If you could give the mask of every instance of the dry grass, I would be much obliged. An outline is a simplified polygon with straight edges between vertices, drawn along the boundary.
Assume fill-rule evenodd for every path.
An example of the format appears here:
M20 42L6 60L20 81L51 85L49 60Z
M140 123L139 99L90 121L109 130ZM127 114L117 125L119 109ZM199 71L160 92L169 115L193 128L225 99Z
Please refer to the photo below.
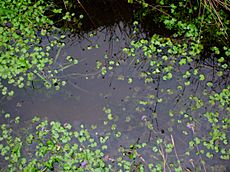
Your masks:
M224 25L222 21L222 19L220 15L219 11L221 7L228 11L230 11L230 1L228 0L201 0L200 2L202 7L203 6L205 9L209 10L215 20L216 24L220 27L224 27Z

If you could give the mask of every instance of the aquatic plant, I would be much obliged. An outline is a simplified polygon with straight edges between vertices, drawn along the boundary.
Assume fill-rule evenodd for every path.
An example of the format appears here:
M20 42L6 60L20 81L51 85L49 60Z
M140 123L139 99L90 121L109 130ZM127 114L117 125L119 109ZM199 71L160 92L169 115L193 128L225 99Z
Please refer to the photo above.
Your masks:
M53 22L46 17L44 13L45 13L47 6L44 1L40 0L35 2L27 1L15 1L5 0L0 2L1 9L0 18L1 22L0 31L1 52L0 61L0 85L1 91L3 95L13 95L14 92L12 88L8 88L7 83L21 88L25 85L31 84L31 80L32 82L36 76L41 78L47 81L46 76L45 68L48 64L52 64L52 60L49 56L49 53L52 47L58 44L57 40L53 40L47 45L41 44L41 37L47 36L48 32L52 27Z
M52 170L65 171L108 171L109 168L107 167L103 158L105 154L97 147L99 146L94 137L91 136L87 129L82 124L79 129L75 131L71 130L72 126L69 124L61 124L60 122L41 120L35 116L27 129L20 131L21 133L16 132L13 123L19 125L18 118L11 120L9 124L2 124L1 129L0 146L1 154L4 158L4 161L1 161L1 170L14 171L22 170L23 171L48 171Z
M65 35L61 35L61 31L55 28L53 21L47 17L46 12L57 14L61 12L59 8L50 8L52 4L47 3L42 0L36 1L26 1L22 0L18 1L4 0L0 2L0 49L1 53L0 58L0 84L1 94L13 96L14 92L12 85L16 87L23 88L25 85L30 86L35 80L39 79L43 81L45 86L49 88L55 85L55 89L62 84L57 77L55 77L59 69L55 70L51 65L57 60L59 54L57 53L56 57L51 57L50 51L53 50L60 49L65 44L60 40L65 38ZM60 69L64 70L68 66L69 67L72 63L76 64L76 59L74 60L67 59L70 63ZM65 20L67 14L64 13L63 20Z

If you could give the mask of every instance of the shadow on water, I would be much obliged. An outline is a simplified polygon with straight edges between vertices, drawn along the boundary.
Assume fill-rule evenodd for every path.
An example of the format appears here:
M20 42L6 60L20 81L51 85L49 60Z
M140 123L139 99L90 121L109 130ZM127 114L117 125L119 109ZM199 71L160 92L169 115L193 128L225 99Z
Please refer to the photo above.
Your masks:
M85 1L79 0L72 0L68 1L68 4L64 3L64 1L62 1L56 0L58 1L54 1L56 6L59 8L61 8L63 13L67 12L74 13L75 13L76 18L73 20L67 22L61 19L62 15L51 15L51 18L55 21L59 21L55 23L57 27L62 27L66 28L71 29L72 33L80 33L78 32L83 33L81 32L86 33L98 28L102 29L106 28L113 27L116 22L117 25L120 21L124 21L122 22L127 25L131 25L132 24L132 20L133 12L134 8L130 8L130 4L128 4L126 0L120 0L116 1L110 0L98 0L94 1L90 0ZM82 19L78 18L81 14L83 17Z
M182 116L178 115L182 112L190 113L198 118L202 118L202 114L210 107L204 107L193 113L190 108L193 102L188 100L190 95L201 95L206 83L200 83L197 79L190 78L191 85L182 90L177 90L179 80L184 70L188 70L192 65L184 69L180 68L175 78L169 81L164 81L159 78L154 78L154 83L146 84L138 75L140 72L145 70L145 65L139 66L133 64L133 59L127 56L123 53L122 49L129 46L133 36L132 28L128 26L132 16L127 5L116 1L99 1L92 6L88 4L88 1L84 1L82 5L90 18L86 19L82 26L84 32L80 36L77 34L70 35L65 39L66 45L62 48L55 64L53 68L63 68L63 64L67 56L71 56L78 59L79 64L66 69L57 76L68 84L64 87L61 87L61 91L49 90L41 87L39 82L34 82L34 88L27 88L15 91L15 96L1 102L1 108L15 116L19 115L25 121L31 119L34 115L51 120L57 120L72 123L75 127L80 123L86 123L87 125L96 124L100 127L103 134L111 127L109 121L107 125L102 124L107 120L107 116L103 110L104 107L112 109L117 127L123 134L120 144L135 143L138 137L141 141L150 143L155 140L160 136L170 140L172 135L175 141L177 149L179 155L184 153L187 145L187 141L193 137L193 131L189 129L185 124L178 125L176 120L182 120ZM220 90L230 83L228 78L220 81L217 77L213 75L213 68L204 64L201 69L206 74L207 80L215 80L216 84L215 89ZM119 66L112 68L105 76L101 75L101 70L96 68L97 61L108 67L110 61L118 62ZM204 130L209 127L199 122L195 130L199 133L203 134ZM147 126L147 122L152 120L154 132L150 131ZM191 155L185 161L185 166L191 166ZM174 121L168 116L171 109L175 115ZM116 149L118 145L115 137L111 144ZM173 89L177 91L172 95L168 94L167 89ZM200 164L199 157L194 160L193 164ZM218 159L214 159L212 164L222 163ZM188 131L188 136L183 135L182 130ZM147 151L145 151L146 156L153 156ZM133 83L128 83L130 76L133 80ZM146 106L142 101L148 101L149 102ZM157 115L154 119L151 115ZM93 14L102 14L100 16ZM144 36L143 32L140 37Z

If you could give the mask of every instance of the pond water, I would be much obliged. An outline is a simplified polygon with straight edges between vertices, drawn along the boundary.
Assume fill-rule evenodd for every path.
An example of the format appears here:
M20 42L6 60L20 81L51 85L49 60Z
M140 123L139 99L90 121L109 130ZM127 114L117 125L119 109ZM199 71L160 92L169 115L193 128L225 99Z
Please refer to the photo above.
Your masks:
M134 144L140 137L140 142L146 142L151 143L159 137L175 141L178 156L184 158L184 165L188 169L193 169L193 165L200 165L201 157L195 156L195 152L185 158L184 153L188 148L188 141L196 135L206 135L210 126L206 126L203 114L204 112L213 108L206 104L198 110L192 111L191 108L194 103L189 97L198 95L205 100L208 99L202 95L205 88L208 93L213 90L220 90L229 84L229 78L219 78L216 73L212 63L212 59L199 62L199 66L196 64L185 65L178 68L174 78L164 82L162 78L154 78L154 82L150 83L145 83L143 78L139 77L140 72L146 70L145 62L140 65L135 65L132 57L128 57L123 51L123 48L130 46L130 42L134 36L132 28L126 26L122 21L111 27L99 27L96 29L80 35L68 35L65 40L66 46L62 48L53 68L62 68L68 55L78 59L79 63L66 69L57 76L68 83L58 91L52 89L48 90L42 87L39 82L34 82L33 87L16 90L14 98L1 98L0 107L14 116L20 116L23 121L28 121L35 115L46 119L70 123L74 126L84 123L88 126L93 125L97 125L102 134L111 129L112 125L105 112L105 108L111 109L113 114L113 121L122 133L122 139L118 145L116 137L110 143L114 150L121 145ZM206 87L206 82L201 82L195 78L190 78L191 85L182 89L178 89L178 83L182 83L181 79L184 72L196 67L206 75L206 81L214 81L215 85L211 88ZM103 65L108 66L110 61L114 61L120 65L112 68L105 76L101 75L101 70L96 68L97 62L101 62ZM180 121L189 121L182 116L185 112L198 119L195 127L190 128L184 123L180 123ZM207 162L213 165L224 166L222 171L227 170L228 162L220 160L217 156ZM151 152L146 149L144 153L146 157L153 156ZM147 129L148 121L152 121L153 130ZM173 121L169 114L171 111L175 114ZM175 155L168 159L177 160ZM143 37L146 34L141 33L139 37ZM212 168L206 167L207 172ZM132 77L132 82L128 79ZM171 95L171 90L175 90ZM52 53L56 55L57 51ZM186 134L182 133L186 130Z
M48 90L42 87L38 81L38 83L34 82L33 88L26 88L23 90L17 90L15 96L10 100L0 102L6 111L10 110L12 114L18 115L23 114L21 119L26 120L31 118L35 115L42 117L47 117L51 120L59 120L65 122L86 122L90 124L96 123L103 119L103 112L102 110L105 105L109 103L113 105L121 104L125 96L130 96L133 94L135 86L140 88L143 84L142 81L137 81L135 85L130 85L126 82L118 81L117 78L120 75L128 75L124 65L116 69L105 77L100 75L100 69L96 69L96 62L99 61L106 62L105 56L111 59L114 58L123 60L124 53L122 52L122 48L128 45L128 37L127 32L120 31L118 25L113 32L109 33L108 29L102 30L99 27L98 31L90 33L82 38L75 36L67 38L65 47L61 49L57 62L53 66L57 68L64 64L65 58L69 55L78 59L80 63L63 71L58 77L67 82L66 86L62 87L60 91L52 90ZM90 48L96 45L100 46L97 48Z

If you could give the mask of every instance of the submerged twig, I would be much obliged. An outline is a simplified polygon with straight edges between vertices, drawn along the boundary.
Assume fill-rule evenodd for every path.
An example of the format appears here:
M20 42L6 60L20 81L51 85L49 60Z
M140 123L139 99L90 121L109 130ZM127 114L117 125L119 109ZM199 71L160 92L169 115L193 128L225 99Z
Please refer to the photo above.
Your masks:
M69 81L70 84L75 88L83 92L88 93L89 93L89 91L78 86Z
M63 47L60 47L58 50L53 62L55 64L56 63L58 58L59 58L60 53Z
M89 14L80 1L81 0L77 0L77 1L79 4L83 9L88 16L90 20L96 29L96 26Z
M73 76L71 77L76 76L83 77L94 76L100 73L102 71L100 70L97 71L93 73L84 74L82 73L74 73L61 76L58 78L69 77Z

